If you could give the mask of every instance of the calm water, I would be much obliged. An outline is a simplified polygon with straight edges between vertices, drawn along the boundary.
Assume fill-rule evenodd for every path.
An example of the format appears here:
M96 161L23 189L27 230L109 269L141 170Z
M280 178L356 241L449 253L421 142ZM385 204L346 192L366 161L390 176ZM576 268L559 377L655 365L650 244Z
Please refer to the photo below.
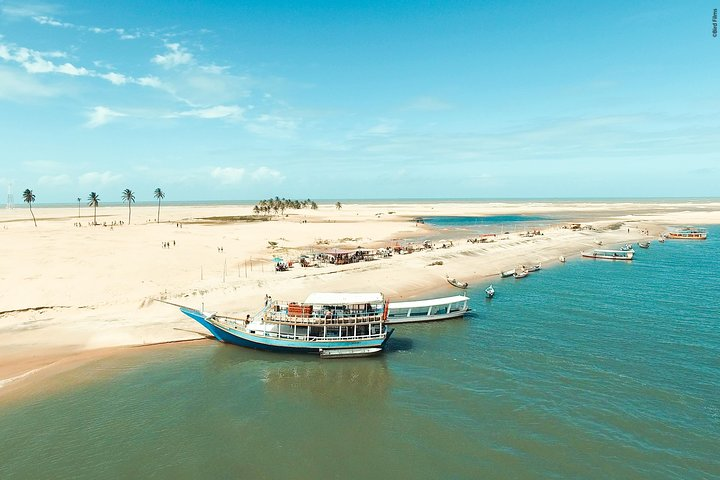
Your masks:
M707 242L654 242L649 250L639 250L633 264L576 259L521 280L495 279L496 298L488 303L482 296L483 284L471 291L475 316L441 323L397 327L388 352L370 359L320 360L313 357L271 354L210 342L137 350L64 375L58 381L78 386L0 409L0 479L73 478L422 478L487 479L582 478L720 478L720 228L712 228Z

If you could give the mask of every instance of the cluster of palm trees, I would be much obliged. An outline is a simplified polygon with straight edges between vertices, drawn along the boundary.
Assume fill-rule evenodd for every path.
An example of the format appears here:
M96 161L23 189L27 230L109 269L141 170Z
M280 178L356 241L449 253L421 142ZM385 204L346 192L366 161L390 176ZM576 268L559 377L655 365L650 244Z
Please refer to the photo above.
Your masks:
M317 203L309 199L303 200L294 200L277 197L261 201L253 207L254 214L258 214L262 213L268 215L272 211L276 214L280 213L283 216L285 209L295 209L310 208L315 211L318 207Z
M122 193L121 198L123 203L128 202L128 225L131 221L131 207L132 203L135 203L135 193L128 188L126 188ZM95 192L91 192L88 197L88 206L93 207L93 224L97 225L96 215L97 209L100 203L100 196ZM37 223L32 210L32 203L36 201L36 197L32 190L26 189L23 193L23 201L28 203L35 227L37 227ZM160 188L156 188L154 192L154 196L158 201L158 208L157 221L159 224L160 216L160 206L161 200L165 198L165 194ZM78 196L78 215L80 215L80 206L81 198Z

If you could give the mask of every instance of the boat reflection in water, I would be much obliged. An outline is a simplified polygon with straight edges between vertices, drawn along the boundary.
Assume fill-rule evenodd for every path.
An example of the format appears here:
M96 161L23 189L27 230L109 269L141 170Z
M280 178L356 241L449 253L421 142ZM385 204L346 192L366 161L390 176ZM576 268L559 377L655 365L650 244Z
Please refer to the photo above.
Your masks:
M280 393L285 399L289 393L293 398L308 397L315 402L324 402L335 405L339 400L351 402L365 402L384 399L388 393L392 383L391 374L382 357L361 359L351 359L341 362L329 362L316 359L276 362L268 363L262 367L261 380L266 384L267 394Z

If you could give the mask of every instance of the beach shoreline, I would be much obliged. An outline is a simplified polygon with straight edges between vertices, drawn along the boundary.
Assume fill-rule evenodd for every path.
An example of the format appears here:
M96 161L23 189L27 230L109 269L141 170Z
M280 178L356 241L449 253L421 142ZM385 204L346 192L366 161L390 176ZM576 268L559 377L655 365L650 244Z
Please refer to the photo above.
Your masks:
M720 202L582 202L469 203L453 202L344 204L340 209L327 203L316 210L291 210L265 221L232 221L233 217L252 216L252 206L224 205L167 206L161 212L161 223L155 223L156 206L137 206L132 211L134 221L128 225L127 207L111 206L99 209L98 226L89 226L93 216L76 208L36 208L37 228L26 210L19 207L0 212L0 235L6 248L6 259L0 266L0 396L62 370L66 364L82 365L82 358L94 358L90 352L203 338L208 333L173 307L153 301L157 299L242 317L258 312L267 294L277 299L300 300L313 291L382 291L390 301L458 292L444 280L447 275L475 284L492 282L501 271L523 264L553 264L561 256L571 258L601 242L609 246L655 239L670 226L720 224ZM380 248L445 235L454 242L451 248L438 248L361 263L301 268L298 264L286 272L275 272L273 256L295 261L301 253L315 253L329 249ZM494 215L545 215L553 219L542 226L540 235L524 236L529 224L499 232L490 243L470 243L465 240L478 236L470 229L444 229L417 222L412 219L443 216L490 216ZM593 229L575 230L564 228L574 219Z

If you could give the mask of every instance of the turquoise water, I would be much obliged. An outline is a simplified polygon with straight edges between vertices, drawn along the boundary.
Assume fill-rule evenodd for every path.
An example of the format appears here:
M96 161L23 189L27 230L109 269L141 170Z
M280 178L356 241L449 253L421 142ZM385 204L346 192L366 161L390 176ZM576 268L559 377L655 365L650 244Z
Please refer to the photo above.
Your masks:
M466 318L432 324L398 326L385 354L376 358L337 360L267 353L209 342L135 350L66 374L57 381L75 386L0 408L0 479L74 478L366 478L475 479L596 478L683 479L720 478L720 248L720 228L713 227L706 242L669 241L638 252L632 264L579 259L519 279L494 280L496 299L485 301L480 283L470 293L475 314Z

